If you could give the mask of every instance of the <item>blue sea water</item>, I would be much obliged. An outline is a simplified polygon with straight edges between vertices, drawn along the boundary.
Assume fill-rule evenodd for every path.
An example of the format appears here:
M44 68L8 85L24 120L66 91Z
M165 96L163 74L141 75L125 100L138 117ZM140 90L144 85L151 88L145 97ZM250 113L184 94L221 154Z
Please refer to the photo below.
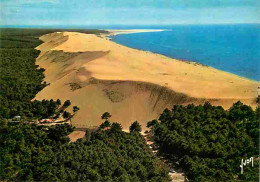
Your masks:
M185 60L194 61L200 63L247 78L260 81L260 24L246 24L242 25L190 25L159 27L155 28L161 29L169 29L171 30L160 32L152 32L129 34L123 34L112 37L112 41L129 47L161 54L170 57ZM149 27L154 28L156 27Z

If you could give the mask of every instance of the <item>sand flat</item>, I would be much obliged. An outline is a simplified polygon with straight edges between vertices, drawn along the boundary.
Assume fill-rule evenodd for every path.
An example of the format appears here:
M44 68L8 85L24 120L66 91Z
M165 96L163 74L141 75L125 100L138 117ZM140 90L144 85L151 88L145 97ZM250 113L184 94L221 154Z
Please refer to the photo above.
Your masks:
M67 136L70 138L70 142L75 142L79 139L83 138L84 137L86 132L84 131L73 131L72 133Z
M70 99L74 105L78 105L81 109L75 118L75 123L81 126L86 125L97 125L101 123L100 115L107 111L111 112L115 121L122 121L124 127L128 127L130 123L136 120L144 122L150 119L157 118L160 112L167 107L172 107L173 104L186 104L191 103L200 104L206 101L209 101L213 104L221 105L226 108L230 107L233 102L240 100L254 107L256 106L255 101L257 94L257 87L260 83L242 77L192 62L185 62L149 52L134 49L123 46L108 40L104 37L91 34L86 34L74 32L66 32L62 33L54 33L42 36L43 44L37 47L41 52L40 56L37 59L37 64L46 69L45 76L45 80L51 84L40 92L35 99ZM71 85L76 85L74 90Z
M131 29L127 30L121 29L115 30L114 28L113 30L107 29L106 31L110 32L109 35L113 35L126 34L138 33L151 32L155 32L168 31L165 29Z

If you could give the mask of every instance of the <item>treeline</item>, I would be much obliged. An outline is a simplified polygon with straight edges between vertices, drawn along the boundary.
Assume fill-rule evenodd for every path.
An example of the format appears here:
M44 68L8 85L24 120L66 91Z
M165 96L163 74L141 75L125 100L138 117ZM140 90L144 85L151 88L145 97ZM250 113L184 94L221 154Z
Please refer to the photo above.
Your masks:
M5 118L9 118L17 115L21 115L25 114L30 111L31 101L40 90L46 86L46 83L42 83L44 78L44 69L39 69L35 64L35 60L39 53L40 52L33 49L9 49L1 48L0 51L1 58L0 61L0 74L1 72L0 81L0 87L1 85L0 94L0 115Z
M25 116L28 118L37 118L41 117L42 118L51 116L56 103L52 101L38 101L30 102L40 90L41 91L47 84L46 82L43 82L44 76L44 69L37 66L39 65L35 65L35 59L39 56L40 51L33 49L37 46L42 42L37 38L40 36L47 33L55 32L55 30L25 29L0 29L0 57L1 55L0 64L0 116L4 118L12 118L15 116ZM51 109L48 108L50 105Z
M7 29L1 29L0 40L1 44L0 49L0 56L1 54L0 64L0 116L7 118L11 118L17 115L24 115L31 116L31 101L39 91L45 87L47 83L43 83L44 75L44 69L40 68L35 64L35 59L39 56L40 51L33 49L42 42L37 37L29 36L24 32L19 30Z
M229 110L225 110L220 106L213 106L208 103L199 106L189 105L187 106L175 105L172 110L165 109L159 119L160 123L156 120L150 121L147 126L152 129L153 136L153 140L158 148L160 154L165 156L166 159L172 162L174 167L184 172L188 179L192 181L259 181L259 175L258 171L259 165L259 118L260 110L258 107L255 112L250 106L245 105L240 102L236 102ZM251 163L244 167L244 171L241 175L241 160L251 159L249 158L254 157L254 168Z
M115 123L109 124L105 131L103 127L96 131L92 132L86 132L85 139L80 139L76 142L69 143L69 138L66 136L74 130L70 125L59 125L51 127L46 130L39 126L32 124L25 124L21 123L13 125L1 118L0 129L0 180L17 181L102 181L106 182L123 181L152 181L156 182L161 181L169 181L168 170L166 166L159 160L155 157L147 145L144 139L138 132L134 130L130 133L123 132L120 123ZM131 127L136 129L136 124Z
M105 34L110 32L104 30L88 29L36 29L10 28L0 28L0 39L1 45L0 43L0 48L34 48L41 43L38 38L39 37L46 34L56 32L61 32L68 31L84 33L89 34L98 34L102 33Z

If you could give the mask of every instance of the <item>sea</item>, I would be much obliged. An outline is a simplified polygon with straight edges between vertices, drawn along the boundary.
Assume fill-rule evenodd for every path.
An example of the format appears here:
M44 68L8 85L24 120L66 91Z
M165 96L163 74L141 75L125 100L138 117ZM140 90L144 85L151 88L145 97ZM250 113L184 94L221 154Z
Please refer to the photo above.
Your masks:
M134 28L151 29L163 29L166 31L158 32L151 32L127 34L122 34L111 37L112 41L133 48L161 54L169 57L187 61L194 61L206 65L250 79L260 81L260 24L237 24L235 25L183 25L147 27L136 27ZM131 29L131 27L120 27L123 29Z

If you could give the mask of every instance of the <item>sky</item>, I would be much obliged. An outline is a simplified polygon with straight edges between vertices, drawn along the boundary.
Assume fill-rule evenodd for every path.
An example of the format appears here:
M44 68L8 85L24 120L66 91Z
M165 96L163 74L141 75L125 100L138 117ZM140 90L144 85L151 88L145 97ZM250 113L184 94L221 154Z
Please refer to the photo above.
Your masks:
M260 23L260 0L0 0L0 26L74 26L84 26L107 25L163 25L186 24L224 24L247 23Z

